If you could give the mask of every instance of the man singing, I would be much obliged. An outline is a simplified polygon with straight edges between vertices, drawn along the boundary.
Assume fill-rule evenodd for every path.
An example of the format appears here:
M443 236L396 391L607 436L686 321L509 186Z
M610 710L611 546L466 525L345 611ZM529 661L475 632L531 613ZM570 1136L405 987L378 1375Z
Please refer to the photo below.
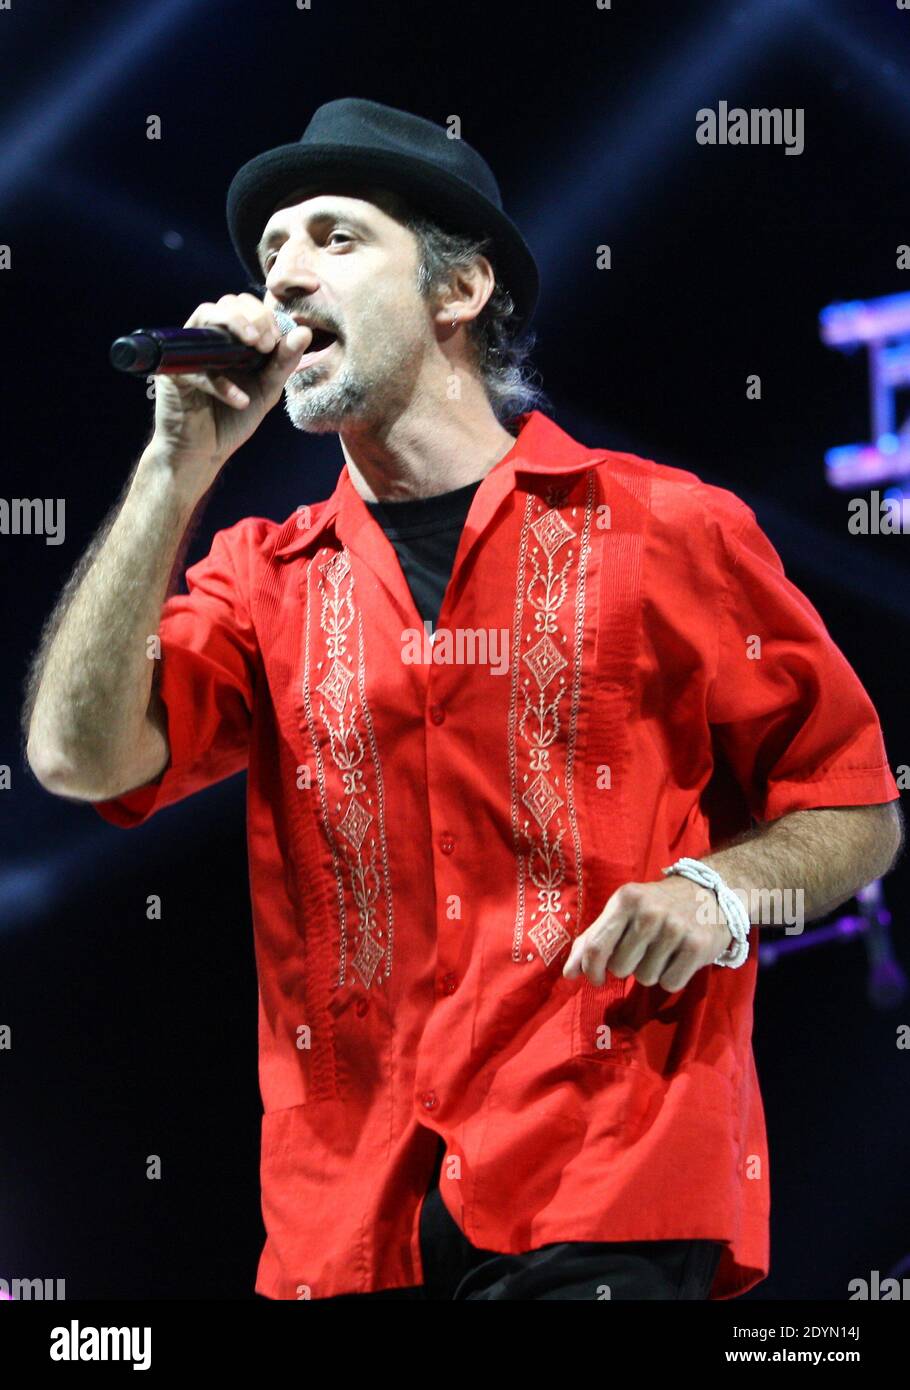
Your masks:
M262 1205L267 1235L254 1288L268 1299L727 1299L755 1286L769 1271L769 1170L763 1110L751 1043L759 928L797 930L889 871L901 849L902 824L878 718L864 688L742 500L688 472L575 441L544 412L526 369L538 270L480 154L436 124L367 100L339 99L318 108L300 141L263 153L240 168L227 196L230 235L255 289L199 305L186 326L217 325L270 356L262 372L159 377L152 434L117 505L67 584L32 663L24 712L29 764L49 792L90 802L106 820L125 828L245 767L251 888L259 989ZM172 591L191 518L219 472L281 397L297 430L338 434L344 461L333 496L278 521L249 516L214 535L208 556L186 571L187 594ZM282 338L279 309L298 325Z

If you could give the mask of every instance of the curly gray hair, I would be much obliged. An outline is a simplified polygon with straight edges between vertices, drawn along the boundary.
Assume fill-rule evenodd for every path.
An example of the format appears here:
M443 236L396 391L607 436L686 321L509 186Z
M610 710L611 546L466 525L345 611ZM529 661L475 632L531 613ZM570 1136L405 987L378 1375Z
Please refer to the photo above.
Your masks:
M515 321L516 309L508 288L497 277L493 291L481 312L466 325L475 365L494 413L501 424L523 412L552 405L539 383L531 358L537 335L531 330L522 331ZM418 291L430 303L435 293L446 286L455 270L469 268L480 255L486 256L497 273L491 239L460 234L447 230L395 194L377 194L374 200L415 235L419 246Z
M538 408L552 408L552 403L535 377L540 377L530 359L537 335L516 323L516 309L508 287L497 278L492 293L480 314L465 324L475 368L498 422L504 426L517 415ZM429 302L448 284L455 270L469 268L479 255L486 256L497 273L491 239L464 235L447 230L394 191L350 181L325 179L311 188L301 188L293 196L301 199L323 191L367 199L412 232L417 241L419 256L417 287L421 296Z

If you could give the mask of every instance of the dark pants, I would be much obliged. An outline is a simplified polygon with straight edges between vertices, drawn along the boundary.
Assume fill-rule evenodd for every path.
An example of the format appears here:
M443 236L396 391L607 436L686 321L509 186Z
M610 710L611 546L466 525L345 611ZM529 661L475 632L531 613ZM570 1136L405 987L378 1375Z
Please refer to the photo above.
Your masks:
M364 1294L344 1294L320 1301L347 1301L354 1299L504 1300L702 1300L708 1297L723 1245L705 1239L632 1242L556 1242L526 1253L507 1255L474 1247L462 1233L443 1203L437 1184L445 1146L440 1142L435 1171L421 1210L420 1239L425 1281L423 1285Z

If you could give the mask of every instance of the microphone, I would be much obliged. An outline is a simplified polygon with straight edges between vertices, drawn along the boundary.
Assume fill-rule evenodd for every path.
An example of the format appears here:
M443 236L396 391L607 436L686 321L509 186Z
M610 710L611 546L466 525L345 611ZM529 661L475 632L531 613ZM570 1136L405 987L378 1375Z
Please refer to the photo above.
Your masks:
M217 327L181 328L140 328L115 340L110 349L110 363L118 370L137 376L215 371L259 371L270 359L271 353L263 353L236 339L228 330ZM297 326L293 318L282 310L273 310L281 335L285 336Z

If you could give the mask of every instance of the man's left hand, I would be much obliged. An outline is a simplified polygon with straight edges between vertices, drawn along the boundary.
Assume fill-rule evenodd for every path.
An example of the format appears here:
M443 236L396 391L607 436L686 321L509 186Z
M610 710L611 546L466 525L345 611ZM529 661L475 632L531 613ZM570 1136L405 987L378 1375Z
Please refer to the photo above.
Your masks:
M620 980L632 974L639 983L648 986L658 984L670 993L682 989L699 969L712 962L734 940L714 893L680 874L674 874L659 882L624 884L611 896L598 918L574 940L562 975L572 979L583 973L593 985L603 986L607 969ZM712 898L711 911L705 912L706 894Z

